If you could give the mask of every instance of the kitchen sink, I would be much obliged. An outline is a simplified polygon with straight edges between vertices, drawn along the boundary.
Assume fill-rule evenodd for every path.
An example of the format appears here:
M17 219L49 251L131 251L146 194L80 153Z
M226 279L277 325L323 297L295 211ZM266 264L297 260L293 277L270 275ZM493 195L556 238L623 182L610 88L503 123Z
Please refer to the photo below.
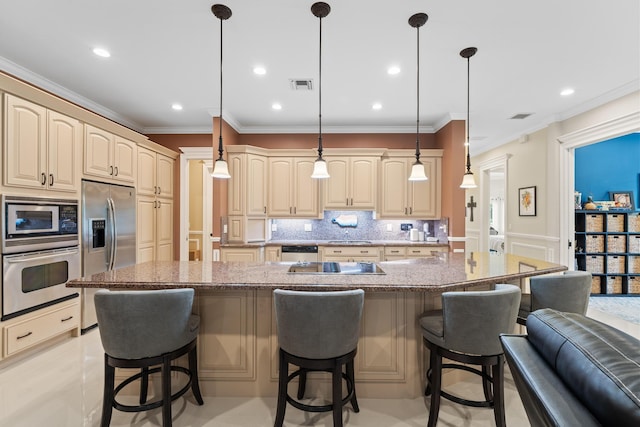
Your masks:
M371 244L372 242L368 240L331 240L327 242L330 244Z

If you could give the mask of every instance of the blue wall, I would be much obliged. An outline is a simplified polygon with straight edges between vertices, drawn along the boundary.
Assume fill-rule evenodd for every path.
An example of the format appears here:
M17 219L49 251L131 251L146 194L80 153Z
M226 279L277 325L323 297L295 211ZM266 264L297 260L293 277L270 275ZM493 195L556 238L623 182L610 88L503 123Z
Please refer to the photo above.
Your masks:
M635 133L575 149L575 190L582 193L582 202L584 203L589 195L596 201L609 200L609 191L632 191L634 196L634 204L636 210L640 209L640 133Z

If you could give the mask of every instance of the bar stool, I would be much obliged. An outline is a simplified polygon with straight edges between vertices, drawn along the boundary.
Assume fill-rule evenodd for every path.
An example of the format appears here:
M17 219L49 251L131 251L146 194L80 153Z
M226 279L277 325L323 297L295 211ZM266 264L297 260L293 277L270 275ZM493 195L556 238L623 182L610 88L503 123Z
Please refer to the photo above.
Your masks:
M520 300L520 290L517 286L502 284L498 284L492 291L446 292L442 294L442 310L431 311L424 314L419 321L422 331L424 344L430 351L430 367L427 373L427 384L425 395L431 394L428 427L435 427L438 417L441 397L463 405L478 407L493 407L496 426L502 427L506 425L504 406L503 380L504 360L503 350L499 340L499 334L512 332L514 328ZM466 400L441 390L442 368L460 369L481 375L485 400L481 401ZM442 357L458 363L454 364L442 364ZM482 371L467 365L481 365Z
M101 290L96 293L94 298L101 340L105 351L105 375L101 427L109 427L113 408L126 412L139 412L162 407L162 426L168 427L172 425L171 402L181 396L190 389L199 405L203 404L199 386L197 370L197 351L196 344L200 317L191 314L194 295L194 289L171 289L169 290L137 291L115 291ZM116 400L117 394L127 385L139 379L140 383L139 405L124 405ZM161 399L147 403L148 376L161 371ZM171 371L186 374L188 378L187 384L173 395L171 393ZM122 368L139 368L140 372L126 379L115 388L115 367ZM188 353L188 368L170 365L172 361Z
M582 271L568 271L561 275L538 276L530 278L530 285L531 293L523 293L521 299L517 320L517 324L526 325L526 320L529 314L537 309L550 308L563 312L571 312L586 315L592 283L592 276L590 272Z
M356 354L364 299L364 290L356 290L329 292L311 292L291 291L276 289L274 293L274 300L279 347L279 377L277 411L274 427L282 427L287 403L303 411L316 412L333 412L333 425L339 427L343 426L342 411L343 406L350 402L355 412L359 412L355 389L354 372L354 359ZM323 371L332 373L332 403L325 405L310 405L300 402L305 392L307 372ZM288 394L287 387L289 382L295 378L299 380L296 400ZM347 395L342 398L342 378L346 381ZM290 363L300 368L289 375L288 370Z

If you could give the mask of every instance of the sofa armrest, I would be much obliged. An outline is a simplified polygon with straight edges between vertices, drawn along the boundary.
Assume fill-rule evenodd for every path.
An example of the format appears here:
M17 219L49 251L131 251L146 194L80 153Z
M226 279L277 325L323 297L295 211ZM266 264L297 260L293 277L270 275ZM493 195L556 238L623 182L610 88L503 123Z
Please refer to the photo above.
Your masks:
M575 426L588 427L601 425L572 393L538 353L529 342L526 336L514 335L501 335L500 339L505 352L505 356L521 399L530 422L533 427L558 427Z

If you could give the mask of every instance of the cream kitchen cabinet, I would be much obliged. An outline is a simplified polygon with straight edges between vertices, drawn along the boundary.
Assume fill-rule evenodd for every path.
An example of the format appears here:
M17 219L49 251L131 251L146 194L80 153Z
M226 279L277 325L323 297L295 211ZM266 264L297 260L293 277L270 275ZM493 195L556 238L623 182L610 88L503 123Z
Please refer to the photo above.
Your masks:
M319 187L318 180L311 178L315 158L309 157L269 157L269 164L268 195L267 212L268 216L278 218L295 217L320 218Z
M324 209L331 209L376 210L378 159L374 157L345 157L335 158L326 156L326 161L330 178L324 181Z
M381 165L379 218L403 218L438 219L441 214L441 157L420 157L429 180L412 182L408 180L415 158L390 157L382 160Z
M141 146L139 146L137 156L137 194L167 198L173 198L174 193L173 188L174 165L175 161L170 157Z
M265 248L265 261L270 262L280 262L281 260L281 246L268 246L266 247Z
M268 161L266 156L240 152L229 152L227 156L231 178L229 179L228 188L228 215L243 215L251 217L266 217L267 209L267 175Z
M90 125L86 124L85 129L84 154L84 174L109 180L110 182L131 184L135 183L136 175L136 158L137 146L135 142L126 139Z
M253 262L262 262L264 259L264 247L249 248L245 248L223 247L221 250L221 261L226 262L230 261Z
M82 140L82 129L80 123L74 119L12 95L5 94L5 118L6 138L4 146L4 184L8 186L68 192L77 192L80 184L80 156Z
M141 263L149 261L169 261L174 259L173 248L173 200L158 198L151 196L138 196L137 205L137 263Z
M384 250L384 261L390 261L402 259L430 258L435 256L433 252L448 252L448 246L443 246L387 246Z
M320 246L320 254L322 261L333 262L380 262L383 251L382 247L360 246Z

